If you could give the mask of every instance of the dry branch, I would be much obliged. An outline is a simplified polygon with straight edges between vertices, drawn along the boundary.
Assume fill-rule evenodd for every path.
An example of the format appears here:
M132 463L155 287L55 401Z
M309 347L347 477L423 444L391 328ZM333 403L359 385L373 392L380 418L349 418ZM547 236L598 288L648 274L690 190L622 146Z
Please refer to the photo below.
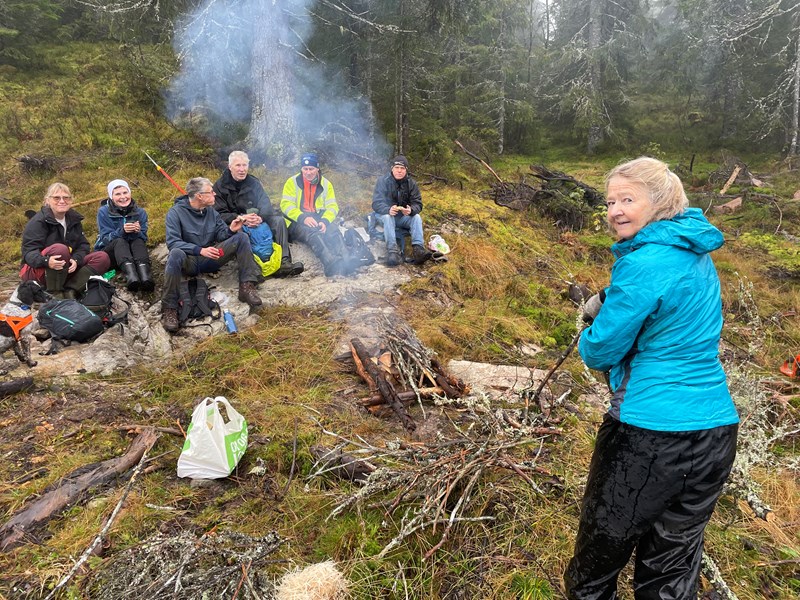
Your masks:
M488 170L494 175L498 182L503 183L503 181L491 167L482 159L473 153L469 151L457 140L455 140L455 144L466 154L479 162Z
M411 417L406 410L393 385L386 376L375 363L361 341L357 339L352 339L350 343L354 353L354 358L357 357L363 365L371 380L375 382L380 393L386 400L386 403L393 409L400 419L405 429L410 433L416 429L416 425Z
M152 429L145 429L137 437L123 456L104 461L77 476L74 472L63 479L57 487L46 493L31 505L16 514L0 528L0 551L7 551L21 544L25 535L36 526L45 522L70 505L78 501L82 494L92 487L106 483L136 465L143 455L158 440L159 434ZM78 472L86 470L82 468Z

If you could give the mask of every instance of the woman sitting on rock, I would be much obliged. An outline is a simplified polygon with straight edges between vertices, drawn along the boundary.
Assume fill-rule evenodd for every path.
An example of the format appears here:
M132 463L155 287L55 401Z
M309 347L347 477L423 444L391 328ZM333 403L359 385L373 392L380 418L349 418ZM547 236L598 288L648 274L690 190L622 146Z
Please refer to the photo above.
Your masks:
M87 282L92 275L102 274L109 269L110 263L107 253L101 252L90 252L90 245L83 231L81 222L84 217L72 208L73 199L68 187L62 183L54 183L47 190L42 209L33 216L25 227L22 238L22 267L19 274L23 281L35 280L54 296L64 298L75 298L83 294Z
M148 220L146 211L137 205L131 196L130 188L127 182L119 178L110 182L107 187L109 197L100 208L97 215L98 237L95 246L96 250L103 250L110 258L111 266L121 271L126 279L126 286L129 291L153 291L155 286L152 277L150 260L146 245L147 240Z

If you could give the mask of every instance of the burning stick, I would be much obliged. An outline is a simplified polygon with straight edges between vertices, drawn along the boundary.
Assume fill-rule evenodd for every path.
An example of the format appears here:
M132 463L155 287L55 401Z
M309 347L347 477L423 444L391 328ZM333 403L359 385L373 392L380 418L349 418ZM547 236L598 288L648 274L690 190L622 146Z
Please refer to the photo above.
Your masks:
M174 187L184 195L186 194L185 190L174 181L168 173L160 166L156 162L146 151L142 151L153 164L156 168Z

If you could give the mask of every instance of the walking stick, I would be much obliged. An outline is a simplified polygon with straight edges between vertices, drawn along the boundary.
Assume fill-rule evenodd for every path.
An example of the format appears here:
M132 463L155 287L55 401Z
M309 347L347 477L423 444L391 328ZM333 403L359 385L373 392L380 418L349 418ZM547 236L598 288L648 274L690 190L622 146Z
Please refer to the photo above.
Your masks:
M156 161L145 151L143 151L147 157L154 165L159 172L180 192L185 195L186 193L184 189L176 183L164 169L156 163Z

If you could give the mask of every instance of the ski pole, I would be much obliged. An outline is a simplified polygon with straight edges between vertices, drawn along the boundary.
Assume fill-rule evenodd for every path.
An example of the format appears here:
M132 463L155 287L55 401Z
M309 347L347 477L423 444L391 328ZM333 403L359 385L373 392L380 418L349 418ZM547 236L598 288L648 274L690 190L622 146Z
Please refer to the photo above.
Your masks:
M156 163L156 161L145 151L143 151L147 157L154 165L159 172L180 192L185 195L186 193L184 189L176 183L164 169Z

